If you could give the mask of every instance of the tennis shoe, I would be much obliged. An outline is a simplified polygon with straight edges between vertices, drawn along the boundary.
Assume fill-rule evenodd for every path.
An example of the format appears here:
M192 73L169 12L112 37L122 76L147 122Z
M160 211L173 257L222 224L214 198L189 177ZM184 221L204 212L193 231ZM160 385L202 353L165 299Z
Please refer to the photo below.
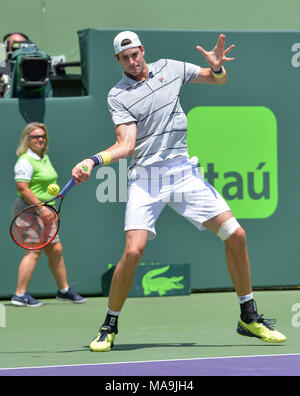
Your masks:
M64 293L58 290L57 293L56 298L57 300L62 302L67 301L74 302L72 303L78 304L85 303L87 299L81 296L74 291L70 288L69 288L67 292Z
M11 304L15 306L24 307L39 307L43 305L43 303L37 300L33 297L27 292L25 292L24 295L20 296L14 295L11 300Z
M280 343L286 341L286 336L276 330L274 326L276 321L275 319L265 319L263 315L260 315L256 320L248 324L239 319L237 329L237 333L243 336L251 337L255 337L265 342L272 343Z
M112 347L113 349L114 343L114 341L116 333L113 332L111 327L103 325L100 329L99 332L96 337L91 343L90 345L90 349L95 352L105 352L110 351Z

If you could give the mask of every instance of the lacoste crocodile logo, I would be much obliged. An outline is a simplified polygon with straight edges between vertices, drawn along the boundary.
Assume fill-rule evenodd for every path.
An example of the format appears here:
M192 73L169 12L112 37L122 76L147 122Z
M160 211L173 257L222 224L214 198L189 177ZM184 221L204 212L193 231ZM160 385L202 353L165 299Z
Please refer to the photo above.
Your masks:
M183 280L184 276L172 277L156 277L168 271L170 267L170 264L162 268L156 269L150 271L145 274L142 280L142 284L144 291L144 295L148 295L153 292L157 292L161 296L165 295L169 291L175 289L182 289L185 287L179 282Z

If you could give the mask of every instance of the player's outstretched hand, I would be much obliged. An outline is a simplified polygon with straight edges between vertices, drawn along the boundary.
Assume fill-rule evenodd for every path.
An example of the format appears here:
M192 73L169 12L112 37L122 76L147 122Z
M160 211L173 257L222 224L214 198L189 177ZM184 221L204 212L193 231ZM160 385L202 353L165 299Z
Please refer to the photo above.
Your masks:
M197 50L199 50L205 57L207 61L207 62L214 71L219 71L225 61L233 61L236 59L232 57L230 58L226 56L235 46L234 44L230 45L225 51L225 36L224 34L220 34L218 38L217 42L215 46L211 51L207 51L200 46L196 46Z
M74 179L76 184L78 185L82 182L84 182L88 180L91 174L92 168L93 170L94 162L90 159L85 159L76 165L72 170L72 176Z

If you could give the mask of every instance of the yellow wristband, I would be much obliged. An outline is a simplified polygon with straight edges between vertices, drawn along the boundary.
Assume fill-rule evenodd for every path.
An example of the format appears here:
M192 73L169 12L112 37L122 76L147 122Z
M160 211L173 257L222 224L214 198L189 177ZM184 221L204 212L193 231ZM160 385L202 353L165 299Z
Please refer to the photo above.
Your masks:
M219 72L215 73L217 72L214 72L211 68L212 73L215 78L222 78L226 75L226 71L223 65L221 69Z
M105 151L101 152L99 152L98 155L102 157L103 161L103 165L107 165L111 163L111 154L109 152Z

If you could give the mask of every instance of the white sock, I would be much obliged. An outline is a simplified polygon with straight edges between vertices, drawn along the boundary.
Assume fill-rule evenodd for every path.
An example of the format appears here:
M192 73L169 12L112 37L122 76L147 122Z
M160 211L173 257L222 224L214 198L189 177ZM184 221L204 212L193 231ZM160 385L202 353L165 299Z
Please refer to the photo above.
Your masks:
M253 299L254 297L253 298L253 293L250 293L250 294L243 296L238 296L239 305L240 304L242 304Z
M116 311L113 311L108 308L107 309L107 313L114 316L119 316L120 312L121 311L114 312Z
M67 288L60 289L58 290L62 293L66 293L69 289L69 287L65 287Z

